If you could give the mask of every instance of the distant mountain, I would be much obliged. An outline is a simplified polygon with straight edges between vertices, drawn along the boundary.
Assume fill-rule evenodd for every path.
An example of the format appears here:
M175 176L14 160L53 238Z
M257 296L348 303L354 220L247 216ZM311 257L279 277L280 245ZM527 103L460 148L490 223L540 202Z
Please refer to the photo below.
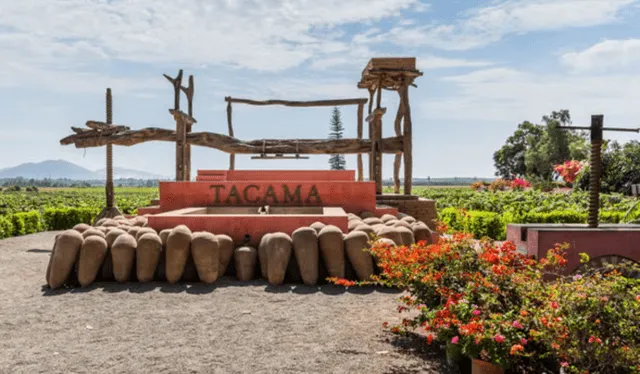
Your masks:
M66 178L76 180L103 180L106 176L105 168L95 171L93 171L64 160L47 160L42 162L21 164L14 167L2 169L0 171L0 179L23 177L27 179L45 179L43 178L57 179ZM118 167L114 167L114 179L123 179L127 178L144 179L168 179L170 178L143 171Z

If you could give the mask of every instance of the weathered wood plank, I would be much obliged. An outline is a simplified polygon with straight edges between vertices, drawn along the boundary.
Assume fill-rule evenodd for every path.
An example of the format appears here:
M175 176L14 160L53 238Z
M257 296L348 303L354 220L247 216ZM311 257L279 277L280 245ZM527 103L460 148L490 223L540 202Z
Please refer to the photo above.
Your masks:
M364 98L344 99L325 100L307 101L298 101L276 100L264 100L262 101L238 98L225 97L225 101L231 103L239 103L258 106L275 105L281 105L291 107L311 107L334 106L354 105L358 105L367 103L368 99Z

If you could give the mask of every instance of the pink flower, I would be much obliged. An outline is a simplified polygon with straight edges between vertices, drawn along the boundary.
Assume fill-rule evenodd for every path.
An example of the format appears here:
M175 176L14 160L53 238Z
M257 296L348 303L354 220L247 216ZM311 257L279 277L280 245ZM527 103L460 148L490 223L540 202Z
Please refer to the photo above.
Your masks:
M459 338L460 337L456 336L452 338L451 341L452 344L458 344Z
M512 323L512 326L517 329L522 329L523 327L517 320Z
M593 342L600 344L602 342L601 339L596 337L592 335L591 337L590 335L588 342L591 343L595 343Z
M477 316L481 314L481 311L477 309L476 309L471 313L476 316Z
M563 367L567 367L569 366L568 362L561 362L561 366Z
M505 337L503 335L497 334L494 336L494 340L499 343L501 343L505 341Z
M522 339L520 341L523 346L527 344L528 341L524 338L520 338Z

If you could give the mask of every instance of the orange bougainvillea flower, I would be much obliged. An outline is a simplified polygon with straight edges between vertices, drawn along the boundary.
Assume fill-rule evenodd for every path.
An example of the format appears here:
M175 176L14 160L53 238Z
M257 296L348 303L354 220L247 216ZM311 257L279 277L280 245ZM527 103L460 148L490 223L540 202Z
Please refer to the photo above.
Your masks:
M522 345L518 344L514 345L513 345L510 350L510 355L515 355L519 353L520 352L524 351L524 347Z

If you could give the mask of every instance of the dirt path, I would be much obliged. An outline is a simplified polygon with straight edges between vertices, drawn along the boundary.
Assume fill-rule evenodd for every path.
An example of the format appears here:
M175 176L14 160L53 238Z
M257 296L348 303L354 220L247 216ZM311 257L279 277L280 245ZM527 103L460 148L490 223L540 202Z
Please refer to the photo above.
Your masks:
M378 289L355 289L347 291L334 285L315 288L296 286L272 287L261 281L244 284L225 277L212 286L197 284L181 284L174 286L158 283L148 285L103 283L88 289L50 291L43 288L45 272L55 232L0 240L0 373L317 373L443 373L440 360L427 357L422 341L400 340L381 330L381 321L397 322L400 316L394 310L399 293Z

